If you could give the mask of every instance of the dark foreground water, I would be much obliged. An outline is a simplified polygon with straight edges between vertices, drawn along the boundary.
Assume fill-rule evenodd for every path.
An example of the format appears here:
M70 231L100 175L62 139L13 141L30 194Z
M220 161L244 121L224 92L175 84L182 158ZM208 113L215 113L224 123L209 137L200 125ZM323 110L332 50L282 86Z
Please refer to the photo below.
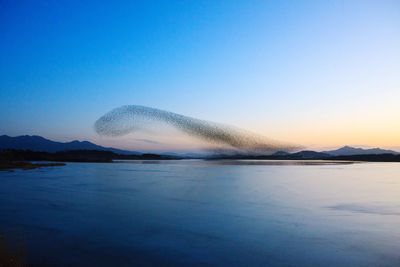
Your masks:
M65 166L13 172L0 172L0 233L6 240L9 248L22 250L26 261L33 266L350 266L400 266L400 163L369 163L345 165L266 165L261 162L148 161L139 162L104 164L69 164Z

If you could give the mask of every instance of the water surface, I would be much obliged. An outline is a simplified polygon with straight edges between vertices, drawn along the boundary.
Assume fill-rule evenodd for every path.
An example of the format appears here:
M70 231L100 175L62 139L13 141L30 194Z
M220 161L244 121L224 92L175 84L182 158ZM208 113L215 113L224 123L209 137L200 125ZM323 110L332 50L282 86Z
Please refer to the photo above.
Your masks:
M275 164L257 161L138 161L107 164L87 163L69 163L65 166L13 172L0 172L0 232L6 239L10 248L22 248L27 261L34 266L400 266L400 163L314 164Z

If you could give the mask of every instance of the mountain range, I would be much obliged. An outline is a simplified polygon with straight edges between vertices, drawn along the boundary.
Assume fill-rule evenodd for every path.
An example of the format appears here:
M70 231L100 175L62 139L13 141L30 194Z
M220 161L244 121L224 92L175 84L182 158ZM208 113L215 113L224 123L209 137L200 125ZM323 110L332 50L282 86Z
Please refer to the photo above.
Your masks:
M345 146L338 149L329 151L324 151L322 152L333 156L342 156L353 155L382 154L400 154L397 152L392 150L388 150L377 148L365 149L361 148L357 148L348 146Z
M88 141L80 141L76 140L69 142L59 142L50 140L40 136L30 135L11 137L7 135L2 135L0 138L0 150L10 149L38 151L51 153L63 151L80 150L90 150L109 151L117 154L126 155L137 155L142 154L141 152L118 149L110 147L105 147L97 145ZM324 158L331 156L341 156L362 155L399 154L398 152L392 150L388 150L377 148L366 149L347 146L339 148L340 149L319 152L307 150L290 154L290 153L279 151L272 155L290 158L292 157L296 158L300 157L305 159ZM162 154L168 154L167 152Z
M26 135L22 136L12 137L6 135L2 135L0 138L0 150L8 149L27 150L46 152L54 153L55 152L75 150L89 150L110 151L119 154L125 155L130 154L130 155L141 154L141 153L134 151L123 150L110 147L105 147L97 145L88 141L80 141L76 140L69 142L59 142L50 140L40 136L34 136Z

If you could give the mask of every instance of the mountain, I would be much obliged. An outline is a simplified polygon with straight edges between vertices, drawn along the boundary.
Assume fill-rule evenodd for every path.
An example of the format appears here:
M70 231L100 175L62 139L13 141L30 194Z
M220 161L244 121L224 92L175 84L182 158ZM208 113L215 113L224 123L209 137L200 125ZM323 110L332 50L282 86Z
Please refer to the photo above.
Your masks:
M141 152L123 150L110 147L105 147L97 145L88 141L84 141L58 142L50 140L40 136L32 136L26 135L22 136L12 137L3 134L0 138L0 150L10 149L23 150L27 150L52 153L66 151L78 150L107 151L122 155L141 155ZM387 154L400 155L397 151L375 148L367 149L345 146L335 150L319 152L311 151L302 151L294 153L288 153L283 151L279 151L274 154L267 156L232 155L226 155L223 153L218 153L210 157L213 158L238 158L281 159L326 159L330 157L361 155L378 155ZM173 157L194 158L207 158L207 155L192 153L183 154L170 152L172 153L161 153L160 155Z
M303 151L302 151L286 155L287 158L298 159L321 159L328 158L330 155L326 153L313 151L309 150L305 150Z
M278 151L272 154L274 156L286 156L290 155L290 153L285 151Z
M46 152L54 152L74 150L91 150L110 151L119 154L142 154L135 151L130 151L117 149L109 147L103 147L87 141L77 141L77 140L69 142L58 142L49 140L40 136L32 136L26 135L22 136L12 137L6 135L2 135L0 138L0 150L9 149L28 150Z
M335 150L321 152L334 156L338 156L357 155L378 154L400 154L397 152L392 150L388 150L377 148L366 149L360 148L356 148L348 146L345 146Z

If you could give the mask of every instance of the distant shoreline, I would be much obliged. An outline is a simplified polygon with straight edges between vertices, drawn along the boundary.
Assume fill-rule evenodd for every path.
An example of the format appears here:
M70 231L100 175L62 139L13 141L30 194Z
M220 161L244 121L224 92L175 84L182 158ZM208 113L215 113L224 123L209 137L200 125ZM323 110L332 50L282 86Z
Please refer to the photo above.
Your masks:
M0 164L0 171L12 171L16 169L28 170L33 169L45 167L65 166L67 164L63 163L34 163L27 161L15 161L9 162L1 161Z
M388 154L377 154L338 156L328 156L322 153L308 152L280 155L262 155L258 156L248 155L215 155L203 158L197 157L188 157L172 156L153 154L129 155L122 155L110 151L88 150L78 150L64 151L52 153L48 152L40 152L28 150L4 150L0 152L0 170L24 169L24 170L44 167L63 166L67 162L98 163L110 163L120 160L132 160L145 161L154 160L158 161L198 159L210 161L218 161L220 163L238 161L233 164L285 165L316 165L339 164L351 164L357 162L400 162L400 155ZM32 162L43 161L47 163L34 163ZM248 160L253 162L239 162L240 160L244 161ZM259 163L254 161L260 161Z
M228 159L233 160L233 159L242 160L295 160L310 161L315 160L334 161L357 162L400 162L400 155L388 154L375 154L357 155L335 156L319 156L317 155L313 157L304 157L300 155L299 156L292 154L281 156L276 155L256 156L218 156L212 157L209 159L220 160Z

